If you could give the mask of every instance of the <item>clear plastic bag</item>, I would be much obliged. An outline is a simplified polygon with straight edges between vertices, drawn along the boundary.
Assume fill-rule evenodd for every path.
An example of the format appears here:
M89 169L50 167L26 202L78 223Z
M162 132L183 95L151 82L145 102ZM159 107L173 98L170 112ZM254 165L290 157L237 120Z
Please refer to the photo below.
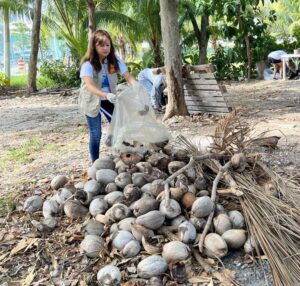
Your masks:
M146 148L150 148L151 144L163 142L170 140L171 137L165 126L157 121L153 110L150 103L148 94L145 88L139 83L137 83L132 86L129 86L119 94L114 110L111 122L105 142L105 144L115 152L123 152L132 151L136 148L137 149L142 146Z

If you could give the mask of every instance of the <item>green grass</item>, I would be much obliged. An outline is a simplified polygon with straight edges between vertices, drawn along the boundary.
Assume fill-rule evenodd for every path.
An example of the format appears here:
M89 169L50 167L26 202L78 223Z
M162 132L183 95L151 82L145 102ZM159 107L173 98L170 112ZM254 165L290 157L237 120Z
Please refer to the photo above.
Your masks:
M15 205L15 200L16 196L14 194L10 193L8 194L0 197L0 217L2 217L6 216L9 211L12 210Z
M31 156L32 153L36 151L41 150L43 143L42 139L36 138L32 138L17 148L12 148L7 150L6 154L4 156L1 160L0 165L0 170L2 171L6 169L9 163L20 164L18 165L23 164L31 162L33 160Z
M25 88L27 85L27 75L12 75L11 78L11 86L21 88Z
M27 74L23 74L21 75L12 75L11 78L11 85L12 87L23 88L27 88L28 76ZM52 88L56 87L54 82L48 78L44 76L38 75L37 80L37 88L39 89L48 88Z
M57 151L60 147L60 146L54 143L50 143L45 146L45 150L50 151Z

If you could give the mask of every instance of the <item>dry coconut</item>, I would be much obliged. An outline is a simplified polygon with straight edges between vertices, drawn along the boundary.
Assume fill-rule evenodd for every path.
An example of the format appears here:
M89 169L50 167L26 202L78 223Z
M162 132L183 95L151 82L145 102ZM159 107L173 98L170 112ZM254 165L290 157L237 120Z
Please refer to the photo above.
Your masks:
M245 230L239 229L231 229L222 234L222 238L226 241L227 244L230 249L238 249L242 247L246 241L247 238Z
M43 201L41 197L37 195L35 195L26 199L26 201L24 203L23 210L27 212L32 213L42 209L43 203Z
M202 218L207 216L211 213L214 208L214 205L210 197L206 196L196 199L192 206L191 213L194 216L198 218Z
M220 213L213 219L213 223L215 230L215 232L221 235L228 230L232 229L232 226L231 221L228 215L226 214Z
M148 257L147 257L140 262L139 263L137 267L138 276L141 278L150 279L150 278L155 276L159 276L164 273L167 269L168 268L166 260L162 257L158 255L153 255Z
M105 286L115 286L120 285L121 279L121 273L119 269L115 266L111 265L106 265L98 271L97 275L97 279L100 285Z
M228 252L228 247L225 240L219 235L215 233L210 233L206 235L204 242L204 252L208 257L213 258L217 258L215 257L221 258L225 256Z
M86 236L82 242L81 242L80 246L84 251L87 256L93 258L97 257L104 246L104 241L101 237L94 235L86 235Z
M243 228L245 224L245 220L241 212L240 212L236 210L232 210L234 211L229 211L228 215L230 219L232 224L232 228L235 229L241 229Z
M166 243L163 247L163 249L162 256L166 259L167 263L173 262L174 263L185 260L190 256L190 248L184 243L180 241L173 241Z

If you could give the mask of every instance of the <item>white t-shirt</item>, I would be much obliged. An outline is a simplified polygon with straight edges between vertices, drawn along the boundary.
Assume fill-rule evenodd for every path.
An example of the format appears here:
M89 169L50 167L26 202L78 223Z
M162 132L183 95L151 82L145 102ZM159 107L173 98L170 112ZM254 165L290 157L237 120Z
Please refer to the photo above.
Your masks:
M270 58L272 58L276 60L281 60L281 56L287 54L286 52L281 50L279 50L271 52L268 56Z
M92 77L96 76L97 72L94 69L92 65L89 61L87 61L82 64L80 72L80 78L87 76L88 77ZM110 92L109 84L107 75L105 70L103 66L101 63L102 67L101 69L103 77L102 82L102 86L101 91L108 92ZM119 57L116 55L117 61L118 59L119 70L120 74L124 75L123 74L128 71L127 67L123 60Z
M138 81L140 81L147 80L151 82L155 88L158 88L162 82L163 80L163 75L162 73L158 74L154 74L152 69L151 68L147 68L143 70L138 74Z

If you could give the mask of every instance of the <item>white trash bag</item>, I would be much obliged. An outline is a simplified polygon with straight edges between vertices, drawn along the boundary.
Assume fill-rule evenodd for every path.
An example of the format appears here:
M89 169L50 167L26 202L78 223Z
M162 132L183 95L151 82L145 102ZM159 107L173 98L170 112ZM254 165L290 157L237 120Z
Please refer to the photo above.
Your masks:
M129 86L119 94L115 105L113 114L106 139L105 144L115 152L121 152L128 151L129 147L127 146L138 147L143 146L150 149L150 144L164 142L170 140L171 137L165 126L161 123L157 122L155 114L150 103L148 94L145 88L140 83L136 83L132 86Z

